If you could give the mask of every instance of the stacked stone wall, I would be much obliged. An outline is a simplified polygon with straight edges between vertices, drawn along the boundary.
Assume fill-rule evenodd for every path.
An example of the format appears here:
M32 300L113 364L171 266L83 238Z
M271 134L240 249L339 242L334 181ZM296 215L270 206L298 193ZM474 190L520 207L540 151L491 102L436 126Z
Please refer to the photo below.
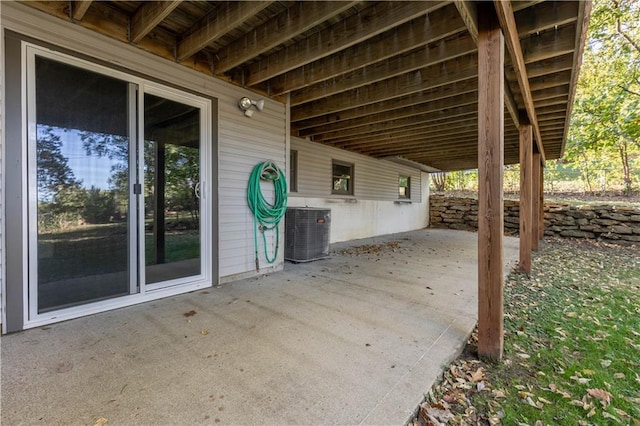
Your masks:
M545 235L554 236L596 239L633 243L640 243L640 207L636 207L609 205L592 205L574 206L567 204L545 202L544 209ZM469 230L477 230L478 220L478 213L477 200L471 198L453 197L448 197L440 195L430 195L430 226L436 228L443 228ZM519 201L513 200L504 200L504 226L506 234L517 234L519 230Z

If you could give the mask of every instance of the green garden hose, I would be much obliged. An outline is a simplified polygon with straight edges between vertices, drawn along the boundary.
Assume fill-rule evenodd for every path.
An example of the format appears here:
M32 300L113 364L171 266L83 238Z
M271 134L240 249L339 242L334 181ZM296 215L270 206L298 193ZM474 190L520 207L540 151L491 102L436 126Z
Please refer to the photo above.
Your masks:
M264 250L266 259L269 264L273 264L277 258L279 246L279 229L278 225L284 216L287 208L287 185L285 175L279 167L272 161L268 161L257 164L252 171L248 182L247 195L248 205L254 216L254 240L256 271L259 271L259 263L258 228L262 233ZM262 180L273 182L275 195L273 203L268 202L263 196L260 184ZM273 257L269 257L265 232L275 229L276 235L276 243Z

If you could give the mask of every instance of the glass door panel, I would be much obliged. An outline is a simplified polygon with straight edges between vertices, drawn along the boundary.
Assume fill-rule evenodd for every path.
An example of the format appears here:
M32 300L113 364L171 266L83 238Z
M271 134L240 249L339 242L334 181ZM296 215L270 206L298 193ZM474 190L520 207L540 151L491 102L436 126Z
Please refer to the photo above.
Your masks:
M137 288L129 285L135 273L131 271L132 232L129 223L131 212L130 181L131 129L130 86L127 82L40 56L35 56L35 196L31 196L37 219L35 243L37 265L37 312L41 313L129 294Z
M144 176L145 284L157 283L201 275L200 170L201 133L200 108L150 94L144 93Z

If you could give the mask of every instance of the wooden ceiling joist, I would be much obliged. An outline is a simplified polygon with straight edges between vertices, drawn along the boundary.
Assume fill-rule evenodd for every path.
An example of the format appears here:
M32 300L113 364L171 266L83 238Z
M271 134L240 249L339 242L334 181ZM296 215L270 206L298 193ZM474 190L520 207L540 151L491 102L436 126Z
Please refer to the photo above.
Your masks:
M375 3L366 9L326 29L312 35L298 43L288 46L264 59L248 66L248 78L246 84L252 86L270 79L293 69L301 67L354 45L363 42L400 24L421 16L446 4L442 1L428 2L403 2L394 4L389 2Z
M397 56L386 61L362 68L329 81L314 85L292 93L291 98L291 105L295 106L377 82L414 71L472 53L476 50L475 43L468 37L453 41L436 43L416 50L403 56Z
M180 5L181 1L171 0L172 1L148 2L143 3L134 14L131 21L131 40L133 43L137 43L141 40L167 17L174 9Z
M399 129L402 131L414 131L414 129L428 129L441 126L445 122L452 125L456 124L461 120L472 120L477 110L477 102L471 104L450 109L443 111L436 111L378 123L351 129L344 131L318 135L313 137L314 142L332 143L343 146L350 143L355 140L359 140L364 139L364 142L372 140L383 135L392 134L397 135L396 131ZM347 141L340 143L332 141Z
M370 143L373 147L375 142L391 142L396 138L400 138L414 136L423 137L427 135L441 134L439 132L449 131L452 129L460 129L475 121L474 113L466 113L453 118L453 122L444 118L440 120L418 121L409 122L404 126L386 129L378 132L368 132L344 138L337 139L323 140L322 143L347 149L353 147Z
M249 18L255 15L270 5L273 1L242 1L234 2L222 2L212 15L206 17L202 23L199 23L197 27L178 44L177 51L177 57L178 61L183 61L196 53L215 40L219 38Z
M518 34L521 39L527 36L575 22L577 15L578 2L560 1L558 2L544 2L534 6L528 10L520 12L515 12L515 18L518 25Z
M369 129L373 132L398 127L412 123L421 123L435 120L439 118L454 117L461 112L465 113L472 111L477 102L473 95L477 91L471 91L465 94L425 103L374 114L313 128L304 129L299 132L299 136L313 136L320 140L334 139L338 137L348 137L362 132Z
M451 84L424 91L417 92L409 95L384 101L357 107L346 110L292 123L292 130L298 131L299 136L307 136L320 133L336 131L373 123L381 121L387 121L406 116L405 111L410 112L407 108L423 104L429 104L428 109L437 108L447 108L452 106L472 103L477 101L477 96L473 97L477 90L477 79L473 79Z
M81 21L87 11L91 5L93 1L91 0L76 0L72 2L72 18L77 21Z
M525 63L527 64L541 61L563 55L568 54L573 52L574 46L573 42L568 41L574 39L576 32L575 26L570 25L566 25L562 27L547 30L539 34L533 34L520 41ZM499 0L494 1L499 2Z
M372 42L365 45L355 45L323 59L285 73L269 80L270 90L273 95L279 95L298 90L391 58L464 31L465 27L453 6L447 6L428 12L425 16L412 20L394 28L376 37Z
M365 105L400 97L453 83L476 78L477 60L475 55L467 55L439 64L431 66L373 84L321 99L292 110L292 121L298 121L348 109L355 104Z
M252 59L256 56L272 49L292 38L311 29L320 23L338 15L356 5L358 1L306 1L295 3L277 16L242 36L216 53L215 70L217 76L243 63Z

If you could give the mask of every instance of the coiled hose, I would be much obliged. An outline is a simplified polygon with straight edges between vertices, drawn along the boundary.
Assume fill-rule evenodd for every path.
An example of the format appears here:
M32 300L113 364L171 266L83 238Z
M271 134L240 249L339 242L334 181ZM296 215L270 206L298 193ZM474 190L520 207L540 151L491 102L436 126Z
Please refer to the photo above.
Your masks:
M279 229L278 225L284 216L287 208L287 185L285 175L279 167L272 161L266 161L256 165L252 171L249 179L247 191L247 198L249 207L254 216L254 240L256 271L259 271L259 258L258 229L261 231L263 239L263 246L266 260L269 264L273 264L277 258L279 246ZM260 184L262 180L273 182L275 195L273 203L268 202L263 196ZM276 243L273 257L269 257L265 232L275 229L276 235Z

